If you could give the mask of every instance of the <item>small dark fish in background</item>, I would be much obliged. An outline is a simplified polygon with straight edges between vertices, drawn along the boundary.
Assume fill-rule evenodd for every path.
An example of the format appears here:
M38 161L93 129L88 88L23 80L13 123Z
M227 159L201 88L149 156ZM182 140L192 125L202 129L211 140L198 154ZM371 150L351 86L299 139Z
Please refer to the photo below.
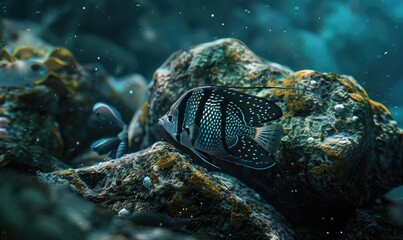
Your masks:
M272 101L234 90L233 88L214 86L204 86L191 89L185 93L173 104L168 112L164 116L159 119L159 124L179 143L192 151L203 160L216 167L211 161L210 156L245 167L260 170L267 169L273 166L275 163L273 156L279 146L283 131L282 125L278 124L263 125L283 116L281 108Z
M111 106L101 102L99 102L94 105L93 110L97 117L99 121L119 128L122 130L117 136L101 138L92 143L91 150L96 152L100 155L108 155L113 158L119 158L128 152L128 145L127 124L125 124L118 110Z

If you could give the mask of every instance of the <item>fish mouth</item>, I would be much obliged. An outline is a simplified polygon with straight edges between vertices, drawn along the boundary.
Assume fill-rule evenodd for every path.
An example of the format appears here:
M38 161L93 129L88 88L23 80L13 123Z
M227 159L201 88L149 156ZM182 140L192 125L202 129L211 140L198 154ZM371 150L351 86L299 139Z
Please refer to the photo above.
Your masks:
M162 118L159 118L158 124L162 126L164 122Z

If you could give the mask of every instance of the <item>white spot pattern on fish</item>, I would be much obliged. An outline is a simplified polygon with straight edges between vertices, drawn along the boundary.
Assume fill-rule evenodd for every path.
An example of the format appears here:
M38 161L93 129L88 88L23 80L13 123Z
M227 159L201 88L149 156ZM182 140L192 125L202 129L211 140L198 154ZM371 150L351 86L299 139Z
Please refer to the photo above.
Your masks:
M192 89L182 95L172 106L169 111L158 121L164 128L177 142L193 151L202 159L210 163L211 162L208 156L214 156L219 159L247 167L257 169L266 169L274 165L273 155L278 148L282 134L282 126L279 124L263 125L268 122L279 118L283 115L281 108L271 101L251 95L239 92L229 88L221 87L206 86Z

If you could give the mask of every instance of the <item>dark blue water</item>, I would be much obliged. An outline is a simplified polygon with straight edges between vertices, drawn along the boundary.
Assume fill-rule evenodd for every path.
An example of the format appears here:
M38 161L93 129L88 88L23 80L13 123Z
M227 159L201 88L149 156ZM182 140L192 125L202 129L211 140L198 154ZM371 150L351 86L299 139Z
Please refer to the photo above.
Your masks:
M403 2L398 0L368 1L357 0L329 1L307 0L303 1L261 0L248 2L239 0L210 1L190 0L166 1L78 1L58 2L52 1L4 0L0 2L1 19L8 19L52 44L65 46L73 50L80 63L99 62L115 75L123 75L130 72L140 73L150 80L153 72L171 53L179 49L186 49L193 45L224 37L233 37L242 40L257 54L269 60L290 66L293 70L310 69L327 72L336 72L354 76L366 89L372 98L385 104L402 127L403 123L403 74L401 70L403 35Z

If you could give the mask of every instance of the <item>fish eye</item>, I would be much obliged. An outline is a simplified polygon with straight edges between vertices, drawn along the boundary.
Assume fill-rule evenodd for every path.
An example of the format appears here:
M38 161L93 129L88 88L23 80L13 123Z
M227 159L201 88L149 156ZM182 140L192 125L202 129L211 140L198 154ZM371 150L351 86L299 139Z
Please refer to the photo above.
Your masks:
M167 118L168 122L172 122L173 121L173 117L172 116L168 116Z
M32 64L31 66L31 70L34 72L36 72L40 70L41 68L42 70L42 66L39 64Z

